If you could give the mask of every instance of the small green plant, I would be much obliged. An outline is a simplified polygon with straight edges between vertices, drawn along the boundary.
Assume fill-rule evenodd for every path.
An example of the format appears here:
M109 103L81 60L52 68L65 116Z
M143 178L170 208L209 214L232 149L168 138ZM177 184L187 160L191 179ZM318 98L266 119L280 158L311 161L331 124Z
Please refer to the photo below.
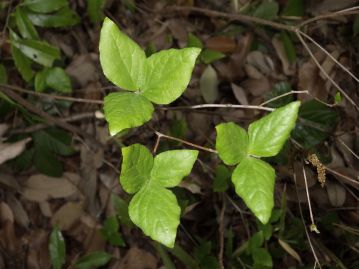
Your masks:
M125 90L124 92L110 93L104 100L105 117L108 122L111 135L115 135L125 129L140 126L151 119L154 108L152 103L159 104L169 104L178 98L184 91L188 84L197 58L201 51L199 48L172 49L158 52L146 58L144 50L121 31L117 27L110 19L106 18L101 31L100 46L100 60L105 76L116 85ZM273 196L275 177L275 172L271 165L259 158L277 155L290 135L297 119L300 102L296 101L277 109L266 116L250 124L248 132L234 123L223 123L216 126L217 133L216 148L220 158L227 165L237 165L231 177L237 193L244 201L261 223L265 224L269 221L274 204ZM120 183L126 192L134 195L129 205L129 216L133 223L142 229L144 233L160 243L172 248L174 244L181 211L175 195L168 188L177 186L185 176L189 175L198 155L198 150L172 150L161 153L154 157L145 146L137 144L122 148L123 159L121 168Z

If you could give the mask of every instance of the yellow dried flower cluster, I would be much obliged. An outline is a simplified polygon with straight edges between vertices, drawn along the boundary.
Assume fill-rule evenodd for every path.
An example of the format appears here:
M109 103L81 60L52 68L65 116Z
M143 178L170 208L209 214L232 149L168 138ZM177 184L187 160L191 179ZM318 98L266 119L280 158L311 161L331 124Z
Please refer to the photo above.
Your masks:
M320 183L323 188L326 180L326 173L325 166L321 163L316 154L309 154L307 158L310 163L315 167L316 167L318 176L318 180Z

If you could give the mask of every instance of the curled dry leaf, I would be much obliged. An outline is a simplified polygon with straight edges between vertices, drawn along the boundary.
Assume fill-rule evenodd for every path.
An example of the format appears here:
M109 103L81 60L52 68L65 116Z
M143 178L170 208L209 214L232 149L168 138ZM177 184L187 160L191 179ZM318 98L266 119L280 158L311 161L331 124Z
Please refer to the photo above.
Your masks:
M25 150L27 142L31 141L31 138L28 138L21 140L14 143L1 143L0 141L0 164L1 164L7 161L16 157L22 153Z
M96 67L94 63L93 57L89 54L81 54L83 55L76 56L74 57L72 62L70 64L66 69L66 73L81 87L85 87L89 82L95 80L97 77L97 72Z
M224 36L217 36L208 39L205 44L206 46L206 48L224 53L231 53L236 51L237 46L235 40L232 38Z
M249 93L256 97L263 96L263 94L271 90L271 85L269 81L266 77L264 77L260 79L248 79L242 82L240 86L248 93Z
M49 199L64 198L71 196L79 192L78 191L77 187L74 185L73 180L78 178L78 175L71 173L64 173L63 177L58 178L46 176L47 175L37 174L32 176L24 183L23 190L23 194L24 198L30 201L43 202Z
M28 227L30 223L29 217L23 206L19 200L18 200L14 194L10 193L8 193L7 196L7 202L12 210L14 215L15 221L15 222L23 227L28 228Z
M270 57L269 58L266 54L265 56L261 51L251 51L247 56L246 62L251 65L258 69L261 73L265 75L269 75L274 72L274 64Z
M0 217L1 223L7 223L5 222L14 223L14 217L13 213L11 209L7 203L1 202L0 205Z
M17 181L15 177L9 174L3 173L0 172L0 184L4 186L5 186L10 189L19 192L21 188Z
M344 187L340 184L337 182L328 180L326 183L326 187L330 204L335 207L341 207L345 203L346 197L346 191Z

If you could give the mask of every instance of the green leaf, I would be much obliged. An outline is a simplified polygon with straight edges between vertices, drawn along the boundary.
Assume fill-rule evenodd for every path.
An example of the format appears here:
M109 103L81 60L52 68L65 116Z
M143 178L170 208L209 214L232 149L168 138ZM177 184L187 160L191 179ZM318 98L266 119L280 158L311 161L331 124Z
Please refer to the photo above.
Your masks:
M112 93L105 97L104 102L104 107L105 117L109 124L110 135L114 135L121 131L125 129L139 126L151 119L154 108L150 101L141 95L127 92L120 92L118 93Z
M132 222L129 217L128 210L128 203L123 199L121 197L114 194L112 194L111 197L111 201L113 205L117 215L121 222L123 224L129 227L131 227L133 226Z
M253 250L252 255L254 261L256 265L266 266L267 267L271 268L273 267L273 263L272 258L269 252L264 248L257 248Z
M61 232L56 226L51 233L50 238L49 247L49 251L52 264L54 269L61 269L62 265L65 263L66 253L65 242Z
M265 157L275 156L280 151L295 125L296 119L297 119L300 102L296 101L289 104L283 107L277 109L266 116L250 124L248 130L249 142L248 149L248 153L256 156Z
M340 92L336 92L335 97L335 104L339 104L341 102L342 98L342 97Z
M213 50L208 49L204 49L201 54L200 56L202 61L206 64L209 64L213 62L221 59L225 57L226 57L226 55L220 52Z
M316 145L317 145L324 141L328 137L335 126L337 119L338 115L335 110L315 100L310 101L306 102L300 107L299 114L300 119L297 124L292 134L293 138L303 146L307 149L309 149Z
M217 135L216 142L216 148L218 152L220 158L225 164L230 165L234 165L238 163L247 155L248 141L248 136L245 130L234 123L230 122L231 123L223 123L216 126Z
M0 84L6 84L7 82L7 73L5 68L3 64L0 64Z
M252 157L248 157L243 160L240 163L235 169L232 175L232 180L235 186L235 191L244 201L248 207L263 224L267 223L271 215L272 209L274 205L274 201L273 194L274 190L275 172L273 168L267 163L261 160Z
M231 172L225 165L221 164L219 165L218 165L215 172L215 176L213 184L213 191L216 192L222 192L226 191L229 185L231 176Z
M19 31L22 37L26 39L40 39L36 30L29 19L26 15L24 11L18 6L16 9L15 14L16 24Z
M280 35L280 39L283 44L289 63L293 64L296 60L296 50L292 40L287 32L283 31L282 31Z
M58 10L63 7L67 6L68 4L67 0L50 0L52 1L46 0L25 0L22 5L26 6L26 7L35 12L42 13L47 13L52 12Z
M69 77L66 73L63 68L57 67L53 67L55 68L47 68L40 72L38 72L35 78L35 90L39 92L40 92L44 91L46 87L50 88L58 92L63 93L70 93L72 90L71 81Z
M305 9L303 0L288 0L287 3L287 4L283 11L282 15L285 16L294 16L299 17L304 16Z
M10 31L11 50L14 62L16 67L20 73L23 79L27 82L31 80L34 74L34 72L31 67L31 60L26 57L22 52L13 45L13 41L14 41L20 38L12 31Z
M134 193L139 191L145 184L149 180L151 172L153 165L153 159L152 155L148 149L144 146L140 144L134 144L127 147L122 148L122 154L123 158L121 170L120 181L123 188L127 193Z
M103 12L103 8L105 3L105 0L87 0L87 13L92 23L97 23L103 20L104 16Z
M40 146L49 150L55 153L63 156L67 156L71 155L75 152L73 148L71 146L72 137L66 132L61 129L55 128L49 128L49 129L41 131L34 133L33 138L36 145Z
M34 25L42 27L67 27L75 25L79 23L80 22L80 18L73 10L68 7L65 7L60 10L54 13L48 14L42 14L34 12L27 10L26 12L29 19Z
M125 246L125 243L121 235L118 230L119 230L119 224L117 216L111 216L106 219L104 223L103 228L102 227L101 232L105 239L106 240L112 245L117 246Z
M76 261L75 266L76 269L89 269L106 265L112 258L112 255L102 251L96 251L82 257Z
M60 52L58 48L54 47L43 41L34 40L28 39L20 39L16 40L12 40L11 43L14 46L18 49L25 55L29 58L38 63L42 65L50 67L53 64L54 60L59 59L60 57Z
M198 48L186 48L178 50L176 49L163 50L150 56L146 62L146 80L144 83L142 90L142 94L156 104L169 104L178 98L185 90L190 80L193 69L197 58L201 50Z
M272 99L289 92L292 91L291 85L287 82L283 81L281 82L275 83L271 91L267 94L265 99L268 100ZM275 100L274 100L267 104L267 106L275 108L278 108L287 104L293 101L293 95L287 95Z
M190 47L203 48L203 42L196 36L191 33L189 33L188 36L187 43L187 47Z
M180 212L181 211L175 195L170 191L153 182L150 182L141 188L139 192L135 194L129 205L129 214L131 219L146 235L170 248L174 246L177 228L179 224Z
M144 74L146 58L144 51L135 42L122 32L118 28L115 23L108 18L105 18L101 31L99 48L101 65L104 73L107 78L116 85L124 89L134 91L139 90L143 84L145 77L145 72Z
M257 8L254 12L253 15L254 17L258 17L264 19L271 20L276 18L279 10L279 6L277 2L273 1L263 1Z
M159 154L155 157L153 167L151 173L151 182L154 182L159 185L165 187L174 187L178 185L184 177L189 175L196 160L198 155L198 150L171 150Z
M219 83L217 73L215 69L210 65L208 65L205 69L200 78L200 88L202 96L204 99L206 103L214 103L218 98L219 94L218 85Z
M35 147L34 160L34 164L37 170L40 172L49 176L55 177L59 177L62 175L63 171L63 166L54 153L45 148L41 147Z

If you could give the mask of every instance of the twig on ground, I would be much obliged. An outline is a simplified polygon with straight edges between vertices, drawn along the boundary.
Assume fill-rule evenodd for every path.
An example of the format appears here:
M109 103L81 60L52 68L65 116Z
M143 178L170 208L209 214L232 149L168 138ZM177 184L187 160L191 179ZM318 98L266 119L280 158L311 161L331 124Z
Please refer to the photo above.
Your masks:
M66 96L62 96L49 94L37 92L29 90L24 89L16 86L4 84L0 84L1 89L2 88L5 88L10 90L28 94L35 96L52 99L68 101L74 102L87 103L98 104L102 105L104 103L102 100L98 100L88 99L78 98Z
M347 145L346 144L342 139L338 138L338 141L352 154L355 158L359 160L359 155L355 153L352 149L349 149L351 148Z
M231 108L250 109L260 110L269 111L273 111L276 109L266 107L251 105L246 105L226 104L200 104L198 105L188 106L168 107L161 107L162 110L184 110L208 108Z
M307 90L303 90L305 91L291 91L280 95L272 98L264 102L259 105L261 107L265 105L281 98L292 94L305 94L309 95L309 91Z
M224 264L223 258L224 252L224 219L226 207L226 202L224 198L224 196L222 196L222 207L220 212L219 225L219 251L218 256L220 267L221 269L225 269Z
M160 138L164 138L182 143L195 148L209 152L214 153L218 153L216 150L201 146L178 138L166 135L154 130L154 131L158 138L157 139L155 146L153 150L154 153L155 151L156 153Z

